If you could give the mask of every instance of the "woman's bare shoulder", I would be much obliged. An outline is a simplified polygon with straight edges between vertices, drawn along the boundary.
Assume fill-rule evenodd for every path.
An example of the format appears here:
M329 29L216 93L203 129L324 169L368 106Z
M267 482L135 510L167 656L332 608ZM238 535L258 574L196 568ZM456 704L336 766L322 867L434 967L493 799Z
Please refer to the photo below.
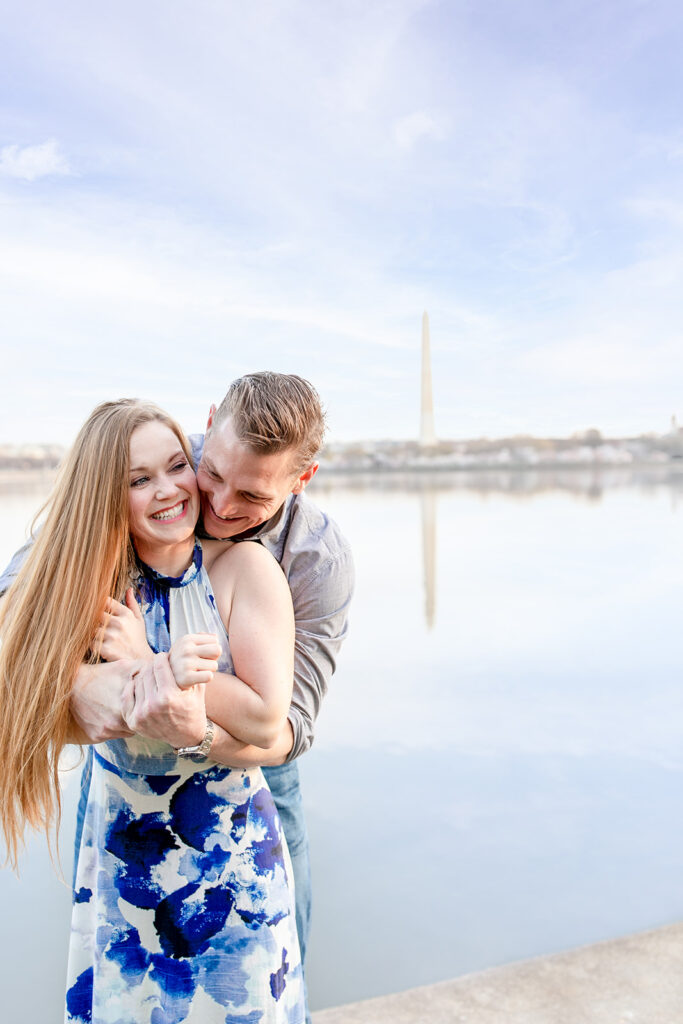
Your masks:
M248 541L231 544L217 555L207 569L223 620L226 624L230 621L233 597L238 591L245 600L248 594L257 599L265 594L278 595L282 598L281 591L290 593L280 566L273 556L260 543Z
M221 552L213 559L211 566L206 566L212 578L220 579L223 585L229 582L251 578L267 579L281 573L281 567L267 549L257 542L251 541L243 541L232 545Z
M213 563L227 569L234 567L241 570L247 567L253 567L266 566L279 568L278 563L270 552L261 544L256 541L247 540L238 543L234 543L227 549L219 554Z
M220 559L224 553L236 546L232 541L218 540L208 538L201 541L202 551L202 561L207 570L210 571L218 559Z

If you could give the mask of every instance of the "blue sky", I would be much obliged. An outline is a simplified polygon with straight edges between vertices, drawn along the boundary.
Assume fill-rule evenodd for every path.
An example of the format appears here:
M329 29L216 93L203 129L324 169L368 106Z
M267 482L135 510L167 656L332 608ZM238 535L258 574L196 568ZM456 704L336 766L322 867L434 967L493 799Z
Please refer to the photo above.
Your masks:
M683 419L683 8L674 1L436 2L417 0L237 3L213 0L94 3L5 2L0 22L0 335L2 347L0 441L69 441L96 401L130 394L155 399L194 431L234 376L262 367L300 373L316 383L328 408L331 438L413 437L418 428L420 325L423 308L430 313L437 431L443 437L568 433L593 426L617 434L666 429L672 413Z

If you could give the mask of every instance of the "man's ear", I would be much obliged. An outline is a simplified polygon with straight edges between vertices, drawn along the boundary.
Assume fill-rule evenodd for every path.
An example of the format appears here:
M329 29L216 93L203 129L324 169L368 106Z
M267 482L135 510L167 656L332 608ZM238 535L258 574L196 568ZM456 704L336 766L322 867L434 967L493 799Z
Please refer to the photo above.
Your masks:
M216 410L216 405L212 404L210 408L208 419L206 427L206 432L208 432L212 425L213 420Z
M298 494L302 492L310 482L315 475L319 467L319 463L312 463L297 479L291 493Z

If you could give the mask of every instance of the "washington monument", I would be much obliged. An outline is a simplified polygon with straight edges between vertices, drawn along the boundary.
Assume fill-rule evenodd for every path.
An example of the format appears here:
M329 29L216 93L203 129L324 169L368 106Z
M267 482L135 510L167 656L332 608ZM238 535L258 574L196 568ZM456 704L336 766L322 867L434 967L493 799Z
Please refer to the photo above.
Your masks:
M427 312L424 311L422 321L422 360L421 383L421 419L419 445L423 449L433 449L436 445L436 436L434 424L430 347L429 321Z

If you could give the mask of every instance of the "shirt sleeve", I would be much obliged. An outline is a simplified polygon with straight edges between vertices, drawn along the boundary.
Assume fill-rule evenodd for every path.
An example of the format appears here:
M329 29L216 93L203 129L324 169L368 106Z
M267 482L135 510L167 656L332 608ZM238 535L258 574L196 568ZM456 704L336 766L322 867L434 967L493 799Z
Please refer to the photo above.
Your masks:
M0 597L3 597L14 581L24 563L33 543L32 537L14 555L0 577Z
M315 722L331 678L335 670L337 655L348 632L348 613L354 586L354 566L350 549L346 544L333 556L329 556L309 575L299 582L293 594L295 621L295 650L293 694L289 717L294 736L293 746L286 760L291 761L307 751L313 743Z

